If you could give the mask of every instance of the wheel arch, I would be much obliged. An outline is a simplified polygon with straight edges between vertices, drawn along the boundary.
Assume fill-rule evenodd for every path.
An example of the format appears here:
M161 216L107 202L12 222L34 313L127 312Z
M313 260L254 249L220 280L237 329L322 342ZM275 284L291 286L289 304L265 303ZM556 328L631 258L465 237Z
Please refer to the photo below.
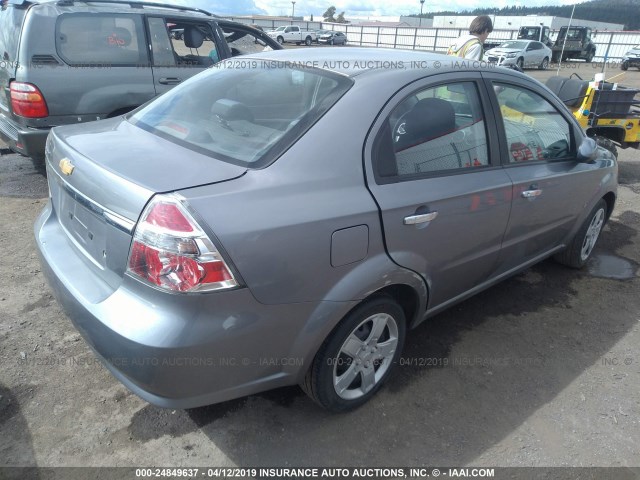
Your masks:
M427 285L418 274L391 263L386 255L380 255L379 261L372 267L363 268L356 274L348 275L334 287L331 294L327 295L326 300L320 303L305 322L289 354L291 358L303 359L304 366L286 372L295 377L297 383L303 380L307 370L324 342L353 311L373 298L384 296L388 296L398 303L405 315L408 331L423 321L427 306L428 294ZM367 279L377 278L377 282L365 290L353 291L359 276L361 282L366 274ZM337 301L344 295L348 295L349 301Z

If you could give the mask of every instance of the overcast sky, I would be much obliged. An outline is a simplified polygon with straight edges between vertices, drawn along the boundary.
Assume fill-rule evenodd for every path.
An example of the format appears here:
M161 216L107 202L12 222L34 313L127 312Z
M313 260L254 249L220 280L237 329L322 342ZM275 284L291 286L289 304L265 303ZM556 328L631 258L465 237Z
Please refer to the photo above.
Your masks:
M420 13L420 0L342 0L338 1L326 0L296 0L295 7L295 16L322 15L330 5L334 5L339 13L344 11L347 19L351 16L396 16ZM291 15L292 9L292 4L290 0L239 0L235 1L215 0L173 0L177 3L182 3L207 9L213 13L224 15L236 14L240 15L255 14L280 15ZM524 1L490 0L456 0L454 8L451 2L440 0L433 2L426 0L424 6L424 12L455 9L459 11L479 7L501 7L509 5L535 6L552 5L568 5L578 3L579 0L530 0Z

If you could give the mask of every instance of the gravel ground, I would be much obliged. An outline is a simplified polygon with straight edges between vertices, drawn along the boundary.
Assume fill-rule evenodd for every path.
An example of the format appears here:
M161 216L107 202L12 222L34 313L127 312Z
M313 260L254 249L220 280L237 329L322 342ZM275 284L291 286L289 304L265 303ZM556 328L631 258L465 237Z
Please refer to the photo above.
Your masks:
M0 466L291 466L296 465L585 466L640 466L640 305L638 269L640 262L640 152L628 149L620 154L620 196L612 219L604 231L592 261L582 272L566 269L549 260L437 316L409 334L402 362L393 378L373 401L349 415L330 415L321 410L294 387L188 411L157 409L127 391L99 364L56 303L40 271L33 240L32 225L47 196L46 180L28 159L12 154L0 158L0 397ZM628 72L626 81L640 87L640 72ZM596 68L581 63L579 71L587 78ZM539 79L552 72L530 72Z

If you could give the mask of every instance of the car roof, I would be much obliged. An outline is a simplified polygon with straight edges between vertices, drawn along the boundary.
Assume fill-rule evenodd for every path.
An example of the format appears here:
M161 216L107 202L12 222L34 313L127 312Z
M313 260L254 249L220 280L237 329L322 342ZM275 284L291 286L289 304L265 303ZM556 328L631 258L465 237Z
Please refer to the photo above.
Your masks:
M141 13L167 15L168 11L173 16L181 16L188 17L199 16L205 18L221 18L216 15L209 12L203 9L174 4L140 1L112 0L44 0L40 1L22 0L9 0L9 3L17 5L40 5L53 7L60 12L91 12Z
M311 49L286 49L246 55L242 58L252 58L265 61L286 62L296 67L318 68L350 77L381 74L385 72L398 71L406 72L413 71L424 77L425 72L432 74L444 73L452 71L495 71L495 68L501 68L501 72L520 77L524 74L502 67L493 67L485 62L472 61L457 57L429 52L397 49L346 47L338 49L330 47L318 47Z

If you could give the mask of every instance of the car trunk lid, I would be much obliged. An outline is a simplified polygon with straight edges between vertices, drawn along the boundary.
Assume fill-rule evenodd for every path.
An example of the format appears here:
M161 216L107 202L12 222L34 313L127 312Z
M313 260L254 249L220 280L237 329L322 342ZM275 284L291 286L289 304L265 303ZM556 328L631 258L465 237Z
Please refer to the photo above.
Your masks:
M121 119L114 119L82 126L53 129L47 147L47 169L52 202L59 223L77 250L95 269L98 275L114 289L119 285L125 272L134 226L143 209L153 195L201 185L227 181L244 175L246 168L222 162L186 149L138 128Z

